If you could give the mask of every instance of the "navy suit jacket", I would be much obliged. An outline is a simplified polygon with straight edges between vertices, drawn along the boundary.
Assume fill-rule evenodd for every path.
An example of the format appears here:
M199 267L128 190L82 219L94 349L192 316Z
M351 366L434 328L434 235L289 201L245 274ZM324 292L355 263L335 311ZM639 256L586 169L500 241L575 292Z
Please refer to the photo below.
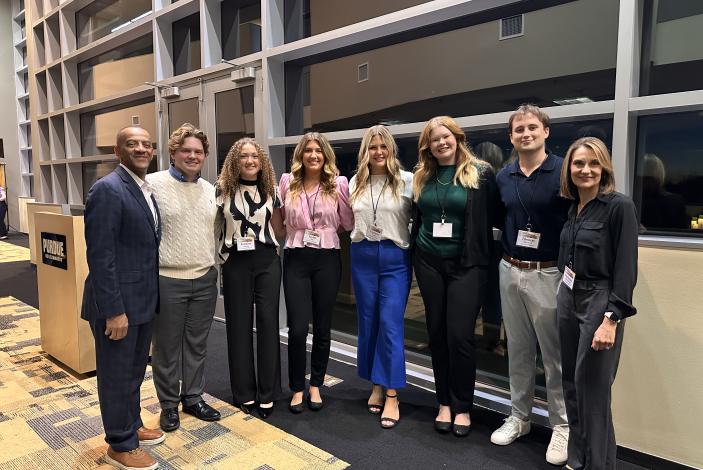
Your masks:
M158 248L161 236L160 223L155 227L153 215L139 186L124 168L118 166L113 172L96 182L88 193L85 211L85 234L89 271L84 290L81 317L88 321L104 320L125 312L131 325L139 325L151 321L158 309ZM152 195L152 200L158 216L156 201Z

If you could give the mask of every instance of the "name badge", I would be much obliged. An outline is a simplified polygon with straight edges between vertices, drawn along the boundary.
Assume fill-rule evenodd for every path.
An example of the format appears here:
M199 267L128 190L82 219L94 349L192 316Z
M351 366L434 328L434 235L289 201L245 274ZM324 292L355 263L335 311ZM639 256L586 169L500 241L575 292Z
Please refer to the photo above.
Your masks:
M255 250L255 241L253 237L238 237L237 240L237 251L251 251Z
M379 227L375 225L372 225L368 230L366 237L369 241L375 241L373 242L380 241L382 238L382 228Z
M523 230L519 230L518 233L516 245L520 247L530 248L537 249L539 245L541 235L540 233Z
M308 245L316 247L320 246L321 240L321 236L319 232L309 229L305 229L303 241L305 245Z
M576 276L574 271L567 266L565 266L562 281L570 290L573 290L573 288Z
M452 234L452 223L433 223L433 237L438 238L451 238Z

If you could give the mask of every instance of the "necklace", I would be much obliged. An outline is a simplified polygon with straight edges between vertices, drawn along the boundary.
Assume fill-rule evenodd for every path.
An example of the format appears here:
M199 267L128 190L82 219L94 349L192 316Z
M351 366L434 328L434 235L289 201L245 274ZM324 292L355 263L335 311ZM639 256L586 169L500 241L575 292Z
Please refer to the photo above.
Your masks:
M438 176L435 177L435 178L437 182L438 183L444 186L446 186L450 184L451 182L451 177L450 180L448 182L444 182L440 180Z

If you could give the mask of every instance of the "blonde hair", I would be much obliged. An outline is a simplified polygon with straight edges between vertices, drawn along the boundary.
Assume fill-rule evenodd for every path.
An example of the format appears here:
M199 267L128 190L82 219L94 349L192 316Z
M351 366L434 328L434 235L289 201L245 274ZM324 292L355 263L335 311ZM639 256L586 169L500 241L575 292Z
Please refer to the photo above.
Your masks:
M173 155L178 149L182 147L186 138L193 137L201 141L206 157L209 153L209 143L206 135L202 130L197 128L192 123L184 123L170 135L168 142L168 148L170 155Z
M602 169L601 177L599 187L599 194L608 194L615 191L615 185L613 168L610 154L604 142L595 137L584 137L573 142L567 151L565 159L562 167L560 179L560 195L565 198L574 200L578 198L578 190L571 177L570 168L574 152L580 148L585 148L591 150L595 155Z
M432 155L430 147L431 141L431 132L435 129L442 126L448 129L456 139L457 145L456 171L453 180L454 185L459 184L465 188L477 189L479 187L480 173L490 166L489 164L477 158L468 148L464 132L450 116L438 116L429 120L423 129L419 139L418 148L419 155L413 178L413 192L415 201L419 200L423 187L430 178L436 175L438 164L436 158Z
M233 197L240 184L240 172L239 159L243 146L249 144L255 147L259 161L258 188L265 194L274 200L276 196L276 177L270 160L262 148L254 139L245 137L234 143L230 149L226 157L216 184L218 191L225 197Z
M304 172L303 157L307 144L312 141L317 142L321 149L325 159L323 168L320 177L320 187L323 195L325 195L336 198L336 183L335 178L339 175L339 171L336 165L336 157L334 151L326 138L321 133L315 132L310 132L303 135L295 148L291 165L291 177L289 187L289 191L292 201L302 191L304 190L303 185Z
M387 180L394 198L398 199L400 191L401 173L402 166L397 158L398 148L394 139L388 128L382 125L376 125L368 129L363 136L358 156L358 164L356 172L356 185L350 197L351 202L362 196L369 182L369 169L370 163L369 147L374 137L378 136L389 151L386 160Z

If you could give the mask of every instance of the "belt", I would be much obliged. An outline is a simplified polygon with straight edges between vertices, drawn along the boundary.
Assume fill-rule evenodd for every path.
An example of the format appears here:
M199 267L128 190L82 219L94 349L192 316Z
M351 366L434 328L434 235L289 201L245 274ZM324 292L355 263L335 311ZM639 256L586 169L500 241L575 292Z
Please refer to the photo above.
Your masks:
M506 261L512 265L521 269L535 269L539 270L539 269L556 267L558 265L557 261L523 261L509 256L504 253L502 259Z

